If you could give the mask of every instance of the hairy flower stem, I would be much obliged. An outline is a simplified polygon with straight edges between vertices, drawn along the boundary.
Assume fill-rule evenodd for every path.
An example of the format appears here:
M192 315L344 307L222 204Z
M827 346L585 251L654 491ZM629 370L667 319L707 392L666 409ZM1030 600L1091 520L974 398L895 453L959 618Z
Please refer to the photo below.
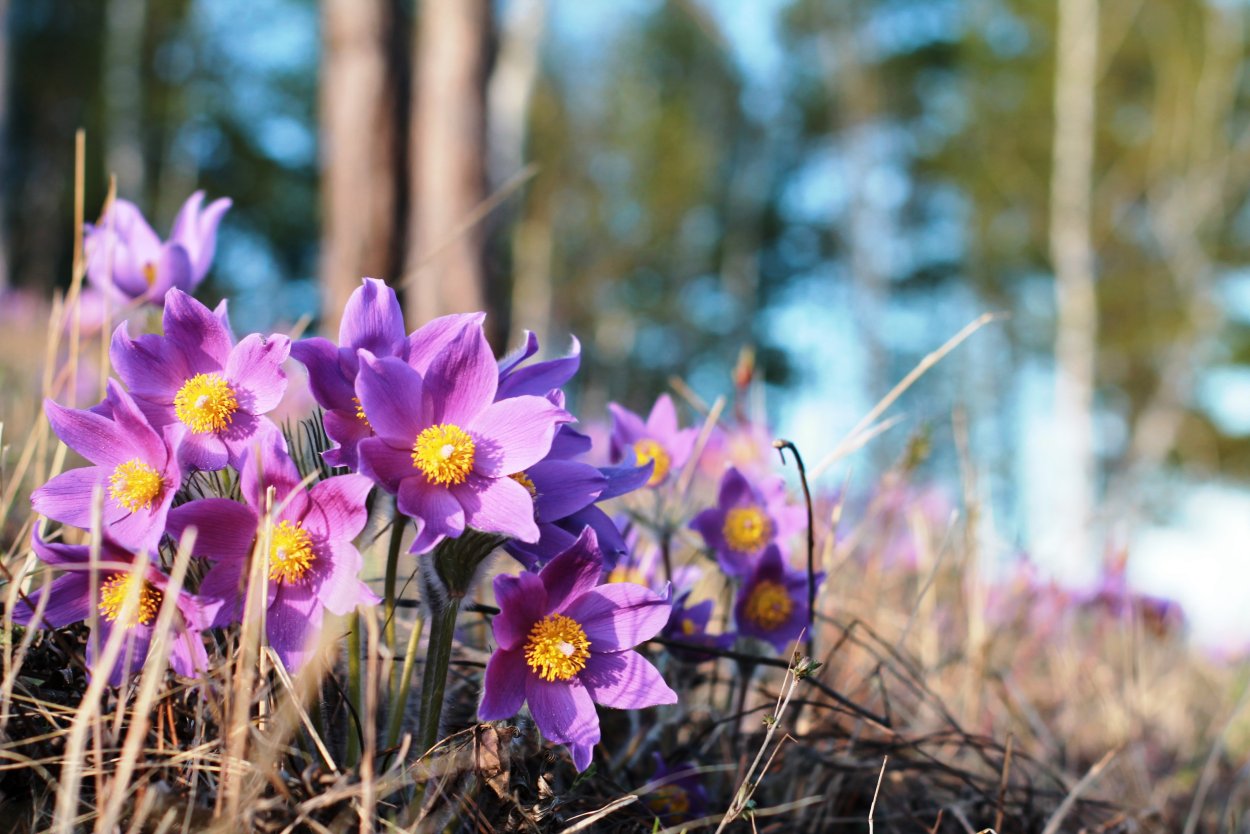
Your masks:
M410 690L413 670L416 664L416 656L424 624L424 618L418 616L413 624L406 650L399 682L398 696L392 700L392 711L388 728L387 747L393 749L398 742Z
M402 539L408 518L401 513L396 505L392 519L390 540L389 538L384 584L385 628L386 644L393 662L397 652L397 625L395 617L397 580L399 558L402 547ZM395 673L395 665L392 661L391 666L389 692L394 693L396 688Z
M441 609L433 613L430 619L430 636L422 682L420 726L417 749L423 754L431 749L439 739L439 731L446 681L452 649L456 621L461 597L451 596L441 603Z
M348 683L347 696L351 708L356 714L360 714L362 685L361 666L361 643L360 632L361 628L360 615L354 612L349 618L349 631L347 636L348 668ZM360 761L361 741L359 732L349 732L347 740L346 765L351 768Z

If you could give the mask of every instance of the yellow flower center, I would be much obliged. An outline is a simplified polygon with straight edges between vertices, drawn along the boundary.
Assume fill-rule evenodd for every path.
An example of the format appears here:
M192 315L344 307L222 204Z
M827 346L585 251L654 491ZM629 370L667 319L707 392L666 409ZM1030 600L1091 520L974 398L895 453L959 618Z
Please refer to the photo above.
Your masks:
M222 431L232 422L233 414L238 408L238 401L228 382L218 373L202 373L194 376L183 385L174 398L175 412L180 421L196 434Z
M684 818L690 809L689 797L686 790L675 784L667 784L656 790L651 799L647 801L648 808L656 815L663 818L675 817Z
M358 420L371 429L371 425L365 413L361 400L357 397L353 397L352 401L355 405L355 414Z
M129 573L114 573L103 582L100 589L99 613L109 622L116 622L127 629L137 624L147 625L153 621L163 601L163 593L146 580L138 579ZM142 586L134 600L127 604L132 588L132 584L136 581L142 582Z
M154 468L136 457L116 466L109 480L109 494L116 504L133 512L143 509L149 509L162 492L163 482L161 474Z
M412 458L414 466L422 471L430 482L443 485L458 485L466 480L473 467L476 446L471 436L459 426L452 424L438 424L426 428L417 437L413 447Z
M536 623L529 632L525 650L525 659L530 668L543 679L549 681L570 679L584 668L589 655L590 642L581 626L574 620L567 616L556 614L551 615Z
M288 584L296 582L304 577L315 559L309 533L299 525L283 520L272 531L269 555L269 569L268 576L271 581Z
M646 486L656 486L665 479L671 466L671 458L665 449L656 441L649 439L643 439L636 442L633 446L637 460L637 465L644 466L649 462L654 462L654 468Z
M746 603L744 612L747 619L767 631L774 630L787 621L793 609L793 601L782 584L765 580L759 582L752 591Z
M648 583L646 576L639 567L624 564L620 564L609 573L607 580L608 583L631 583L646 586Z
M518 483L528 491L532 499L536 499L538 496L537 488L533 482L524 471L507 476Z
M683 635L687 636L691 636L696 634L698 630L696 623L692 620L688 618L683 618L680 623L680 627Z
M722 532L727 545L734 551L742 553L754 553L771 539L773 531L771 522L759 508L752 506L730 509L726 514Z
M157 264L150 262L148 262L143 265L142 270L145 281L150 289L156 283L157 277Z

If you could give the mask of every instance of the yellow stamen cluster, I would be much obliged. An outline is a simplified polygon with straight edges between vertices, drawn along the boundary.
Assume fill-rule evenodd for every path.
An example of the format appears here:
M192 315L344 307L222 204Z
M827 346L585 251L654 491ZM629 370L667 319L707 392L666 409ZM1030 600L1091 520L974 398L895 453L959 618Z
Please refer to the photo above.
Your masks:
M549 681L570 679L584 668L589 655L590 642L580 624L568 616L557 614L551 615L536 623L529 632L525 650L525 659L530 668L542 679Z
M158 276L157 265L152 262L148 262L143 265L142 270L145 281L149 288L154 286Z
M669 784L658 788L647 802L648 808L655 814L663 819L675 818L684 818L690 811L690 801L686 790L675 784Z
M274 527L271 537L268 578L272 581L289 584L296 582L303 578L315 560L309 533L300 525L284 520Z
M636 442L633 447L637 460L637 465L643 466L650 462L654 461L654 468L646 486L656 486L666 478L671 466L671 458L665 449L656 441L649 439L643 439Z
M680 622L681 631L684 636L690 636L695 635L698 631L698 627L694 621L688 618L683 618Z
M161 494L164 484L160 473L153 467L138 458L133 458L116 466L109 480L109 493L116 505L132 512L149 509Z
M745 617L766 631L774 630L786 622L792 613L794 603L782 584L768 580L764 580L757 583L747 600L744 609Z
M647 578L641 569L635 566L620 564L609 573L607 580L608 583L630 583L648 586Z
M538 496L537 488L533 482L524 471L507 476L527 489L532 499L536 499Z
M136 577L127 573L114 573L103 582L100 589L99 613L108 621L118 623L123 627L130 628L137 624L148 625L153 621L163 601L163 593L146 580L137 580L143 583L136 598L129 607L126 604Z
M222 431L229 426L238 407L238 402L234 392L227 381L218 373L200 373L187 380L174 397L175 412L180 421L196 434Z
M371 429L372 427L365 413L361 400L357 397L353 397L352 400L355 406L355 414L358 420Z
M426 428L416 438L412 453L413 465L424 473L430 482L447 486L461 484L467 479L474 465L475 447L473 439L465 430L454 424L438 424Z
M772 538L773 531L771 522L758 506L732 508L726 513L722 531L726 543L732 550L742 553L755 553Z

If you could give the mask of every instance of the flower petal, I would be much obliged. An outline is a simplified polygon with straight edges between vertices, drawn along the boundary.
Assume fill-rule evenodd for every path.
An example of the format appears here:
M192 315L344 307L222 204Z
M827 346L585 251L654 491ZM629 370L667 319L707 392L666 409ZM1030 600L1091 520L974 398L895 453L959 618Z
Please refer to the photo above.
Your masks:
M290 353L291 341L286 335L274 334L266 338L254 333L246 337L230 351L225 366L225 375L235 393L241 408L255 415L264 414L274 409L280 403L287 386L287 377L281 366Z
M219 318L203 304L181 290L173 289L166 294L163 321L165 337L183 357L190 374L219 372L225 367L230 356L232 345L231 337Z
M538 518L545 522L552 522L566 517L594 503L607 483L607 478L595 467L575 461L555 460L547 459L526 468L525 473L533 483L538 494L534 502Z
M463 314L454 314L438 317L421 326L409 336L407 362L415 370L424 375L435 358L456 338L467 328L480 327L485 317L485 313L478 312Z
M410 450L402 450L394 448L379 437L370 437L361 441L356 448L360 473L371 479L385 490L396 495L403 480L421 476L414 469Z
M346 541L353 539L359 534L367 521L368 513L365 501L373 485L372 481L362 475L351 474L332 477L315 484L309 492L310 505L303 516L305 528L315 536Z
M494 639L500 649L509 650L517 648L526 638L533 625L544 617L547 611L547 593L542 581L537 574L526 571L516 575L499 575L495 577L493 586L500 613L492 621Z
M318 558L326 558L330 564L322 569L322 580L316 593L327 610L337 615L348 615L360 605L376 605L380 600L358 576L363 565L363 557L354 545L344 540L331 540L318 549Z
M85 572L75 572L60 576L51 583L27 594L26 601L19 599L13 609L12 618L14 623L34 627L60 628L84 620L89 616L91 604L89 589L90 576ZM39 623L32 623L33 614L45 592L48 596L48 602Z
M230 453L224 440L215 433L195 434L188 432L178 447L178 461L185 469L211 471L223 469L230 462Z
M447 488L426 483L421 475L404 479L399 486L397 505L401 511L417 522L417 538L409 552L422 553L430 549L444 537L455 538L462 534L466 525L465 512L461 505Z
M621 709L638 709L663 704L677 703L677 694L666 683L656 668L638 653L632 650L615 653L601 653L592 651L585 667L578 676L594 701L605 706Z
M496 650L492 655L487 665L484 678L482 700L478 709L478 718L483 721L492 721L510 718L518 713L524 702L526 691L525 682L530 673L521 651Z
M572 602L564 613L582 625L594 651L618 651L632 648L659 633L666 623L671 612L671 603L650 590L632 583L615 583L598 587L584 594Z
M399 359L392 357L379 358L363 351L359 356L362 360L355 387L366 417L376 434L393 445L411 448L419 432L427 426L422 420L422 393L426 385L420 375Z
M44 399L44 410L55 433L68 446L94 464L111 468L134 456L135 450L127 435L115 421L95 412L62 407L50 399Z
M607 405L613 421L613 427L610 439L610 451L611 459L615 462L627 458L632 446L638 439L647 436L646 426L639 416L614 402Z
M309 386L316 402L325 409L351 409L354 405L352 400L355 395L353 380L347 378L341 369L339 348L327 339L320 337L310 337L291 343L290 356L305 366L308 372Z
M477 415L493 401L498 383L498 368L482 328L478 325L463 328L434 358L423 378L421 418L431 424L448 423L463 427L469 426Z
M468 424L477 445L473 470L488 477L499 477L519 472L543 459L550 450L557 425L571 419L569 414L542 397L524 396L500 401L489 405Z
M575 767L581 772L590 764L593 746L600 741L600 726L593 702L587 690L576 677L566 681L544 681L533 674L526 677L526 696L531 713L544 737L553 742L568 744L573 755Z
M546 614L560 613L573 604L585 594L596 587L603 572L603 563L595 532L589 527L583 530L573 545L552 559L538 574L546 590L547 601Z
M467 482L445 489L463 510L464 523L482 531L496 533L529 542L536 542L540 536L534 516L534 503L527 489L510 478L485 478L472 474ZM420 477L409 480L420 481Z
M133 396L159 404L170 404L185 381L193 375L184 356L169 340L150 334L130 339L127 322L123 320L114 331L110 346L110 360L114 369Z
M383 281L365 277L361 286L352 292L344 308L339 331L339 346L356 349L362 348L381 356L398 355L404 346L406 336L403 315L395 291Z
M669 394L661 394L654 404L646 422L646 427L648 434L666 439L677 433L679 428L675 406Z
M292 675L297 674L316 649L315 642L321 631L324 608L308 586L299 584L289 585L280 585L266 615L266 629L269 643Z
M194 547L195 554L214 560L244 560L251 554L257 531L258 521L257 515L251 508L232 500L221 498L205 498L186 503L169 511L167 522L168 531L178 541L186 530L193 527L197 530Z
M273 505L276 518L302 519L308 510L308 496L301 484L301 477L294 461L287 455L285 440L279 431L266 433L261 439L261 445L245 454L240 476L241 491L244 498L259 516L265 513L268 487L274 487Z

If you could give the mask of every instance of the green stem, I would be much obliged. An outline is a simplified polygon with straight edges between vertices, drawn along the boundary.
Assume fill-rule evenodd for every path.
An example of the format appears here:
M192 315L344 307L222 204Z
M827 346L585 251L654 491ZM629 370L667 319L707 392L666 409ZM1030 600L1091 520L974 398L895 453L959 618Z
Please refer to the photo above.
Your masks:
M358 714L361 701L360 697L362 680L361 673L361 641L360 632L361 624L359 614L354 612L349 618L350 628L347 641L348 661L348 681L347 696L353 710ZM346 764L349 768L355 766L360 759L361 739L358 733L349 731L347 741ZM363 715L360 720L368 720Z
M418 748L422 756L433 747L438 739L445 688L457 617L461 600L460 596L451 596L442 602L442 609L432 613L430 625L430 636L422 682L420 728Z
M399 556L402 548L402 539L407 519L396 507L393 516L385 570L384 590L385 618L385 639L391 658L396 657L397 637L397 626L395 616L397 580ZM394 666L392 662L391 667L389 692L395 693Z
M416 661L416 656L425 620L419 616L414 621L408 642L399 684L398 697L392 700L392 711L388 728L387 747L393 749L398 742L411 685L412 674Z

